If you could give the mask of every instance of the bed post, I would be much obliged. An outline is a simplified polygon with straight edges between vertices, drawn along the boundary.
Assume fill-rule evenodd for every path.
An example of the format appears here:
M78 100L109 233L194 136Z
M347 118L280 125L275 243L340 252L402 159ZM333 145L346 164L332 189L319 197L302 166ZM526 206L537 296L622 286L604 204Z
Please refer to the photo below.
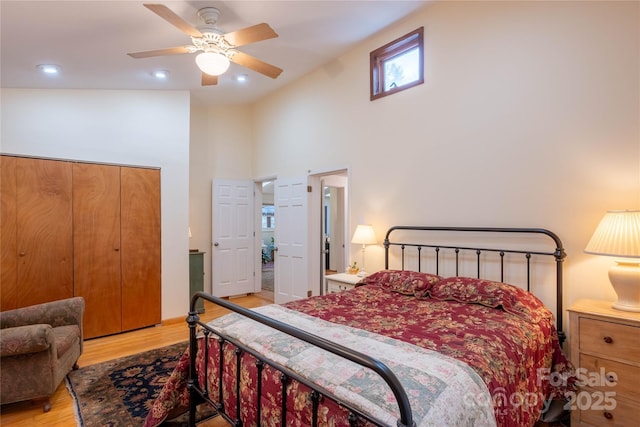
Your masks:
M566 335L563 329L563 264L564 260L567 256L560 238L554 233L546 229L537 229L537 232L545 234L554 240L556 247L555 251L553 255L556 262L556 326L560 347L562 347L566 337Z
M563 264L565 256L566 258L566 253L559 239L554 235L558 246L557 247L554 255L556 262L557 288L556 287L557 311L556 315L557 321L557 330L560 347L562 347L566 337L566 335L563 329Z
M187 385L187 389L189 393L189 416L188 423L189 427L196 427L196 416L197 398L198 396L196 388L197 375L196 366L197 344L197 339L196 335L197 331L197 326L199 319L197 308L195 306L196 302L199 297L197 292L192 298L190 304L190 309L189 314L186 320L189 327L189 350L190 354L189 375Z
M383 244L385 249L384 251L385 255L385 262L384 266L385 270L388 270L389 264L389 231L386 235L385 239Z

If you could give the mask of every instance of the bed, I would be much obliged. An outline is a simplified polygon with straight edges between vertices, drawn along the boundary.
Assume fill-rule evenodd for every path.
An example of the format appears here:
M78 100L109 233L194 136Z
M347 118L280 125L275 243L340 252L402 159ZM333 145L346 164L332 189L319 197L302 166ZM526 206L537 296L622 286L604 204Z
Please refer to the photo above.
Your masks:
M533 425L548 413L553 401L561 404L573 389L574 370L562 352L562 292L564 250L559 236L545 229L516 228L434 227L395 226L388 230L384 241L385 268L362 279L354 289L340 293L321 295L280 305L270 305L250 310L201 292L193 297L189 314L190 344L150 411L144 426L154 426L188 407L190 425L195 425L199 408L209 404L232 425L283 426L371 426L479 425L520 426ZM233 311L207 324L200 321L194 304L202 298ZM542 303L552 297L553 303Z

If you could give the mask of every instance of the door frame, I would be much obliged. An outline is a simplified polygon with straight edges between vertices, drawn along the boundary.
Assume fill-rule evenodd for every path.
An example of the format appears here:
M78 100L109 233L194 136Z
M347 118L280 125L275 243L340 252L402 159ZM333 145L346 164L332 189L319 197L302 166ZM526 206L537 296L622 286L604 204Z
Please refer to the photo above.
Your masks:
M349 261L345 254L348 244L348 224L346 221L345 198L345 190L347 186L347 178L345 174L336 175L322 176L321 181L323 194L322 197L323 201L321 211L322 220L321 227L323 229L322 238L326 237L330 237L330 246L329 255L331 271L341 272L346 271ZM324 236L324 231L327 221L327 213L329 214L330 230L330 236ZM326 207L326 188L330 189L330 197L329 195L330 208L328 213ZM325 252L322 266L325 273L328 269L326 263L327 257Z
M344 229L345 243L344 255L347 266L350 255L349 232L350 216L349 202L350 198L348 189L350 180L350 171L348 167L321 171L309 171L308 182L311 188L311 196L309 202L309 208L308 215L309 219L308 226L309 275L308 278L311 290L313 295L321 295L325 293L325 272L323 268L324 246L322 219L323 199L322 184L323 178L335 175L339 175L347 177L344 189Z
M254 223L254 253L258 254L254 261L254 292L262 292L262 256L262 219L263 191L262 184L268 181L272 181L275 187L277 181L277 177L273 176L254 178L254 206L255 210ZM277 217L276 219L276 228L277 226Z

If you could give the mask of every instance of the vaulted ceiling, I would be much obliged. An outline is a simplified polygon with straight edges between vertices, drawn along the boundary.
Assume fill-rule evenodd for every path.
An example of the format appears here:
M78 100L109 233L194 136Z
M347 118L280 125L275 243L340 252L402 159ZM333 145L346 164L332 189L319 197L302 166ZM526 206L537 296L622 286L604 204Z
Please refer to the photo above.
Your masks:
M0 4L1 30L0 80L3 88L21 88L190 90L194 105L222 105L251 103L333 60L346 52L354 45L425 5L427 1L352 0L348 1L321 0L277 1L160 1L193 27L202 23L196 12L203 7L213 6L221 10L217 25L225 33L265 22L280 36L241 47L243 52L285 70L275 80L236 64L220 77L217 86L201 87L201 74L195 63L193 53L138 59L130 58L126 53L189 45L191 41L187 35L143 6L143 1L118 0L114 1L12 1L2 0ZM56 77L42 75L36 66L49 63L60 65L62 71ZM167 80L156 80L151 73L160 69L169 71ZM235 80L239 74L245 74L249 81L242 83Z

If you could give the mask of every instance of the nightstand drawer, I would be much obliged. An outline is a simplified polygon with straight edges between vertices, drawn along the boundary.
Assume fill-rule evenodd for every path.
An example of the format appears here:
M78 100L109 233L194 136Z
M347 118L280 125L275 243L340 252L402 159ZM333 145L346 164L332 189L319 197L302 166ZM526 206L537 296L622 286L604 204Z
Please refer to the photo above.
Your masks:
M355 275L344 273L338 273L325 276L326 280L326 290L328 294L332 293L341 292L348 290L353 289L358 282L362 279L362 277Z
M640 360L640 341L638 337L640 333L640 328L626 325L581 317L579 326L580 330L579 344L581 352L592 352L625 360L636 361Z
M579 368L583 369L578 373L582 376L577 379L584 381L586 385L600 392L614 391L617 396L622 396L633 399L640 400L640 388L638 383L640 382L640 367L630 365L588 355L581 354ZM606 378L600 378L601 368L605 369L603 375L615 374L615 386L605 384ZM590 378L589 375L593 376L597 374L599 378ZM594 382L599 385L601 386L594 385Z
M631 402L616 395L612 398L615 400L615 408L611 410L601 409L583 409L578 412L579 419L582 423L586 423L593 426L608 426L623 427L635 425L640 416L640 408L637 402ZM579 403L580 393L576 399L577 404L587 405L586 400L590 400L591 404L601 406L606 405L606 401L598 403L596 399L581 399L586 401ZM587 394L591 390L585 390Z
M354 288L355 285L344 283L332 281L328 281L328 286L327 284L328 292L328 293L332 293L341 292Z

